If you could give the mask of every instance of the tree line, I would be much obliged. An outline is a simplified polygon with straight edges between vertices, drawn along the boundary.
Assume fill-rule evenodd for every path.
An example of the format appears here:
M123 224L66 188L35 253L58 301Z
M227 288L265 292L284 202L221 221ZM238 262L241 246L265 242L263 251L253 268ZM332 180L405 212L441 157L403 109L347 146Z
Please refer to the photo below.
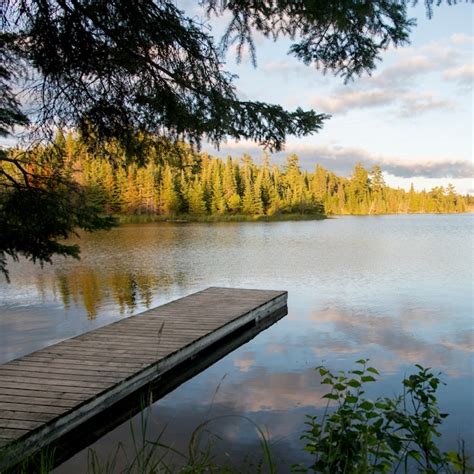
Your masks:
M391 188L385 183L381 167L376 165L367 170L360 162L356 164L350 177L341 177L317 164L313 172L302 169L296 155L289 155L283 167L272 163L268 156L264 156L259 165L247 154L238 159L229 156L224 160L195 150L183 143L173 144L165 140L143 139L139 148L128 150L115 141L109 141L104 148L91 149L76 135L59 133L52 145L36 147L27 152L15 150L11 153L26 153L28 164L47 174L48 163L55 170L60 162L64 173L84 188L91 205L100 207L109 215L154 215L167 217L188 216L194 217L238 215L249 216L275 216L288 214L313 215L334 214L437 213L466 212L469 198L457 194L453 186L435 187L429 191L415 191L412 185L409 191Z

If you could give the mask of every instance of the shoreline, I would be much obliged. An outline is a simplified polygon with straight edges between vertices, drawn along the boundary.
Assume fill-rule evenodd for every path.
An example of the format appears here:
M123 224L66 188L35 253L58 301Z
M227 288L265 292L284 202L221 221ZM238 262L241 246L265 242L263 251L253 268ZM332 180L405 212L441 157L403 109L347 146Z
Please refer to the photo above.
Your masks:
M231 215L202 215L198 216L184 215L169 216L161 215L148 215L144 214L138 215L113 215L119 225L127 224L150 223L214 223L237 222L276 222L299 221L308 221L332 219L339 217L373 217L403 215L449 215L472 214L472 211L465 212L437 213L419 212L411 213L407 212L393 213L367 214L295 214L255 215L243 215L239 214Z
M172 216L154 215L117 215L113 216L117 219L118 224L143 223L209 223L232 222L269 222L292 221L319 220L327 219L333 217L320 214L300 214L264 215L237 215L203 215L199 216L183 215Z

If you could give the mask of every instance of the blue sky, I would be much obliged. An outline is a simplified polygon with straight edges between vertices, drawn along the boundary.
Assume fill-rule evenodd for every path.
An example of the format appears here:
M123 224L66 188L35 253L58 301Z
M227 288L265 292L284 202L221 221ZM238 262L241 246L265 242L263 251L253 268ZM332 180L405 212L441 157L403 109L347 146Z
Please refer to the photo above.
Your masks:
M278 103L291 111L298 107L329 113L332 117L318 134L303 138L289 137L285 151L271 156L273 162L283 163L288 154L295 153L299 156L302 167L312 171L317 163L341 175L349 176L355 163L361 161L367 168L377 163L383 167L387 184L408 189L412 182L417 189L430 189L435 186L454 184L458 192L474 194L473 131L474 29L474 6L472 2L459 0L456 5L435 7L432 20L427 18L424 3L420 0L417 6L409 8L410 16L416 17L418 25L413 29L410 45L384 52L376 70L371 77L363 76L345 85L342 79L306 66L287 54L290 42L284 39L274 42L256 34L257 68L253 67L247 51L241 63L237 64L235 50L229 50L226 59L226 69L237 76L236 85L241 99ZM214 155L239 157L244 153L249 153L257 163L265 152L254 143L228 141L217 150L207 143L202 149ZM177 4L190 16L207 22L204 12L196 0L177 0ZM229 19L223 17L212 21L212 33L219 41ZM1 140L2 145L12 145L17 141L13 137Z
M410 45L386 51L372 77L360 77L345 85L342 79L306 66L287 54L289 42L285 40L272 41L256 35L258 67L253 68L249 55L245 53L241 63L237 64L234 50L228 52L226 68L239 76L236 83L241 98L278 103L289 109L300 107L332 114L320 133L300 139L290 136L285 152L273 155L273 162L283 162L286 155L293 152L299 155L302 166L310 170L318 163L339 174L349 175L354 163L361 160L368 168L377 162L386 172L386 180L390 185L408 188L411 182L419 189L453 183L458 191L474 193L473 168L473 119L474 35L473 31L474 7L471 2L435 7L433 19L427 19L423 3L410 9L410 15L417 19L417 25L412 32ZM208 144L204 148L207 152L221 156L231 155L237 157L246 152L252 155L257 162L264 151L252 142L227 142L218 151ZM226 24L226 18L213 21L213 34L219 38ZM190 10L188 2L186 11L195 15L203 14L193 5Z

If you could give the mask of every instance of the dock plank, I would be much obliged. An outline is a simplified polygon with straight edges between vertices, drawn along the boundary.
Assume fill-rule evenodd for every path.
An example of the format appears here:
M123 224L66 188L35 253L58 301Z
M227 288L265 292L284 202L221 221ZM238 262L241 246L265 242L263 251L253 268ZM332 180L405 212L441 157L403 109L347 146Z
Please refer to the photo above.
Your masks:
M15 443L15 459L0 456L0 470L57 439L164 373L173 375L173 368L197 356L207 348L248 324L253 324L286 307L287 291L237 289L212 287L134 316L119 320L95 330L45 348L0 366L0 446L8 448L9 444Z
M121 376L124 378L136 371L136 369L127 368L129 370L116 367L101 368L86 366L78 366L61 363L52 363L38 362L27 362L12 364L12 367L17 368L23 371L29 371L39 373L51 373L51 368L55 368L52 375L62 374L81 375L89 375L105 377L110 377Z
M56 405L42 404L38 404L32 403L36 400L31 400L31 404L26 403L26 401L23 403L20 401L5 402L1 401L0 404L0 410L30 413L39 413L53 415L60 415L68 411L68 409L73 407L64 407ZM1 431L0 429L0 436L4 431L3 426Z

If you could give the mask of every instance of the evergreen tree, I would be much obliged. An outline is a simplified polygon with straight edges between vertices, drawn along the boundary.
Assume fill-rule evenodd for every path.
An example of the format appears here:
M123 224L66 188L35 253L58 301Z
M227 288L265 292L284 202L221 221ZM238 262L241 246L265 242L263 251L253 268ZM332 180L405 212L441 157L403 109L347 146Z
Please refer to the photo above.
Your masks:
M140 168L147 148L146 141L158 131L162 136L153 139L184 137L192 143L198 143L204 138L217 145L227 138L255 140L273 150L281 150L288 135L305 136L318 132L328 116L311 110L288 111L279 105L238 99L233 75L224 70L222 51L210 34L207 22L198 22L176 6L173 0L137 0L130 2L118 0L76 1L45 0L39 1L2 2L2 22L9 28L0 34L0 136L7 136L16 125L26 126L30 118L36 130L53 130L59 123L67 129L77 129L92 144L102 144L112 137L132 152L127 156ZM202 0L201 5L209 17L227 15L231 20L220 44L225 48L237 43L238 58L248 45L255 63L253 31L275 38L283 35L291 40L290 54L308 65L315 65L348 79L375 70L376 61L387 48L407 43L414 20L408 17L406 2L396 0L348 1L306 2L287 0L273 2ZM42 262L49 261L53 254L77 256L79 248L59 242L78 228L90 230L110 227L113 220L100 217L101 209L85 198L86 191L70 179L68 168L59 160L31 173L29 164L15 158L14 167L4 151L0 149L0 225L7 228L0 239L0 270L6 271L6 255L16 258L20 255ZM28 118L17 100L16 87L24 82L28 89L30 72L34 71L36 110ZM136 177L127 175L127 208L134 209L132 183ZM211 186L209 182L205 184L205 198L210 198ZM183 156L179 154L173 166L181 167ZM426 0L429 14L434 0ZM174 193L164 186L170 196Z
M218 165L219 162L216 160L213 162L215 163L212 187L211 210L212 214L224 214L226 210L226 203L223 191L221 176L221 171Z
M191 186L189 196L189 213L192 215L196 215L198 216L206 214L206 206L204 196L203 187L199 180L200 179L195 179Z
M376 213L374 214L386 213L386 208L384 200L384 190L386 186L381 168L379 165L375 165L371 168L369 183L370 181L370 189L371 201L368 214Z
M349 209L351 213L359 213L364 214L368 212L369 189L370 184L368 171L363 167L361 163L357 163L354 168L349 184L348 195Z
M244 179L244 193L242 201L242 212L247 215L253 215L255 212L254 206L255 204L255 200L252 183L248 174Z
M166 165L164 170L162 180L160 192L160 205L161 213L167 215L174 215L179 211L180 205L179 197L175 187L175 182L172 171L170 166Z
M29 152L38 160L38 164L32 162L32 172L37 173L36 166L44 172L49 168L42 163L44 155L47 164L53 160L71 163L71 176L87 190L86 196L90 205L101 205L108 213L175 215L179 214L202 215L209 213L220 215L228 214L271 215L278 213L323 214L368 214L412 212L464 212L467 207L466 200L457 194L453 185L448 185L446 189L436 188L429 192L416 192L412 184L409 192L399 189L393 189L385 184L381 167L375 166L368 172L361 164L357 164L350 179L340 177L318 165L313 173L301 169L297 155L289 156L283 168L271 164L268 156L264 157L260 166L256 165L249 156L244 156L240 163L230 157L223 161L203 153L199 154L181 144L178 151L156 158L157 150L149 144L140 160L143 164L139 167L136 160L131 163L126 151L115 141L107 149L116 157L115 164L104 158L92 158L78 136L58 134L55 144L50 146L54 149L54 157L49 155L48 147L40 146ZM172 167L168 162L177 163L178 156L185 167ZM161 142L159 148L161 154L164 147Z

